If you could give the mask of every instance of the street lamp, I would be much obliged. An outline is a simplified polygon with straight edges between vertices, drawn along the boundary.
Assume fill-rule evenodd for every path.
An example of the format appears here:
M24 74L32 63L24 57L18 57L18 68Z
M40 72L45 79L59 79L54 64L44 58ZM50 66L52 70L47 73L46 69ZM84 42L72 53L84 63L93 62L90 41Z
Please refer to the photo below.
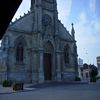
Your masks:
M90 80L90 72L89 63L88 54L88 53L87 50L85 54L87 55L87 59L88 69L88 83Z
M88 80L89 83L90 79L90 73L89 62L89 58L87 50L84 48L87 60L87 66L88 64L87 68L88 66L87 70Z

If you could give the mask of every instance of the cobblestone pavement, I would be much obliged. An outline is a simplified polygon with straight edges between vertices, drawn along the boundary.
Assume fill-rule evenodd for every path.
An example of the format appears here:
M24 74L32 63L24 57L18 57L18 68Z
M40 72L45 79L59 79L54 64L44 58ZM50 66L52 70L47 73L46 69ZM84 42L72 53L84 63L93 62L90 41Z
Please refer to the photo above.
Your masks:
M16 93L12 92L13 93L0 94L0 100L100 100L100 82L96 82L98 83L81 84L56 84L58 83L53 84L55 83L51 84L39 85L31 86L31 90L32 89L34 90L29 91L17 92ZM35 90L33 89L35 88Z

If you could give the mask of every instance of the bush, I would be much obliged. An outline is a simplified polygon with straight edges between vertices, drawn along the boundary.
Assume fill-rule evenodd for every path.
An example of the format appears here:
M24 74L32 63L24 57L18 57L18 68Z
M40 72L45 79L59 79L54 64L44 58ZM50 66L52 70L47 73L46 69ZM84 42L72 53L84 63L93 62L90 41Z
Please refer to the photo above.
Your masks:
M14 84L13 85L13 90L17 91L18 90L23 90L23 83L16 83Z
M91 77L90 82L96 82L96 77Z
M79 77L75 77L75 81L81 81L81 79Z
M3 83L3 87L10 87L12 84L13 83L9 80L4 80Z

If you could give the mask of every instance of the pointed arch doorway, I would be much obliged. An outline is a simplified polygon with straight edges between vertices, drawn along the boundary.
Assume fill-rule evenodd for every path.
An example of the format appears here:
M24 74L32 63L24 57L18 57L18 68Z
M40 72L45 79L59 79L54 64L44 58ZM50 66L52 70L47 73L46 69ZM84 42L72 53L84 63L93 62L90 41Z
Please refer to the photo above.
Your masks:
M43 56L44 58L43 62L44 66L44 80L52 80L52 65L53 59L52 61L53 57L53 49L54 51L53 46L51 43L51 42L48 41L44 46L44 52Z

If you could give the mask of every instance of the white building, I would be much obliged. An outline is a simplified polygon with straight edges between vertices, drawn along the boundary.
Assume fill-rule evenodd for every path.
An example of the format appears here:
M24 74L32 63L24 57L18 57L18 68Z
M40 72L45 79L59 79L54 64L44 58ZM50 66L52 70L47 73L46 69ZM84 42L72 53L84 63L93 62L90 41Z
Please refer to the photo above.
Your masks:
M98 71L98 76L100 76L100 56L99 56L95 59L97 59L97 63Z
M79 76L82 80L82 71L83 63L83 59L79 58L78 59L78 70Z

